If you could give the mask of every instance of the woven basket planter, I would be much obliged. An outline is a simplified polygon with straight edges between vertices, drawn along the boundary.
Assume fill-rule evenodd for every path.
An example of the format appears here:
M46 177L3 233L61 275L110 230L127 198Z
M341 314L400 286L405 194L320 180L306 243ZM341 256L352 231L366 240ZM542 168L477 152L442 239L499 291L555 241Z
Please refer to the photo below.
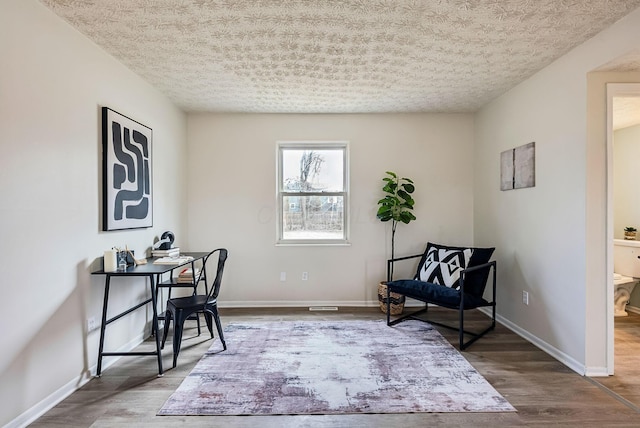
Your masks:
M391 307L391 315L399 315L403 313L406 298L404 295L396 293L390 293ZM387 287L385 283L381 282L378 286L378 299L380 308L383 313L387 313Z

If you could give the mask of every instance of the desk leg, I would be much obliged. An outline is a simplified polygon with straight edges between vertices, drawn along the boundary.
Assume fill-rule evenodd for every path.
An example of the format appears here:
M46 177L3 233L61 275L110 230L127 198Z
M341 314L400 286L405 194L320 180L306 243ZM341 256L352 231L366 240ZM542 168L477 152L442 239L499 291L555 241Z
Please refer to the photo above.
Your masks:
M104 346L104 341L106 325L107 313L107 308L109 292L111 275L106 275L102 314L101 327L97 368L96 376L101 377L102 361Z
M156 291L156 300L160 299L160 288L159 290L158 284L160 284L162 280L162 274L157 274L155 278L155 284L154 288ZM163 310L161 306L158 310L158 316L163 313ZM152 331L152 336L156 334L157 333ZM162 305L162 300L161 303Z
M153 275L149 275L150 282L153 313L152 328L152 334L155 335L157 357L158 361L158 376L163 376L162 358L161 351L161 347L160 340L158 332L158 324L157 301L157 293L154 279Z

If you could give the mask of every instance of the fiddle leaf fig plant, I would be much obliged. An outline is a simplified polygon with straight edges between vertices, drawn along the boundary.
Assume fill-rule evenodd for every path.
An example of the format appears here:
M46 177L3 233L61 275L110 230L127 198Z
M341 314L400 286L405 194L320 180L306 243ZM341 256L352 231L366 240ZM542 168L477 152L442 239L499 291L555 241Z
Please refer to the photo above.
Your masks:
M414 182L410 179L405 177L400 178L396 173L390 171L386 171L387 176L383 178L384 185L382 189L386 194L384 198L378 201L378 205L377 218L384 222L391 221L392 225L391 254L391 258L395 259L395 235L397 226L399 222L407 224L416 219L412 212L415 202L411 195L415 190ZM393 264L391 264L390 280L393 280Z

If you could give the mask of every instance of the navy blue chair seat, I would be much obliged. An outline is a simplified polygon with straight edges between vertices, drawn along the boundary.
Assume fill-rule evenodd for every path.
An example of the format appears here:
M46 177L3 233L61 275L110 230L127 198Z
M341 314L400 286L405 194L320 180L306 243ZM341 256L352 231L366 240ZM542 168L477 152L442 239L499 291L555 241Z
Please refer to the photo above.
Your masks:
M413 279L401 280L391 282L387 282L388 287L390 286L393 292L401 294L414 299L431 302L440 306L452 309L459 309L462 300L464 309L472 309L485 306L491 306L491 303L486 300L482 297L475 296L465 293L464 299L461 299L462 295L460 289L455 289L440 285Z

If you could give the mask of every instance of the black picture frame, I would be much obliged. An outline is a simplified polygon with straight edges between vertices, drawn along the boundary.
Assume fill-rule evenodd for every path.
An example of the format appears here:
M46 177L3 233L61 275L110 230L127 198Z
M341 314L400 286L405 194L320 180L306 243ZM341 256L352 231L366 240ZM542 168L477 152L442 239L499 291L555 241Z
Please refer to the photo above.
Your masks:
M152 129L107 107L102 107L103 185L103 230L107 231L153 227L152 166Z

